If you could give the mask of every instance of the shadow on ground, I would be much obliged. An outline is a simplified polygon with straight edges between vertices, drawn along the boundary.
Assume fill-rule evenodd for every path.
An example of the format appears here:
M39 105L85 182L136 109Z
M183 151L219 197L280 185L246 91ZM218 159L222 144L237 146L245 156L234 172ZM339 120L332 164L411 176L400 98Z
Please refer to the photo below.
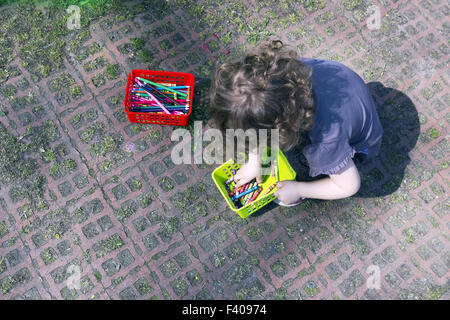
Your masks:
M404 176L406 167L410 162L409 152L413 149L417 142L420 131L420 124L417 110L410 98L402 92L392 88L386 87L381 82L371 82L367 84L373 96L377 110L384 132L379 153L375 158L365 160L358 165L361 172L363 173L361 177L361 187L359 191L355 196L360 197L382 197L393 193L399 188ZM383 169L382 173L379 168Z

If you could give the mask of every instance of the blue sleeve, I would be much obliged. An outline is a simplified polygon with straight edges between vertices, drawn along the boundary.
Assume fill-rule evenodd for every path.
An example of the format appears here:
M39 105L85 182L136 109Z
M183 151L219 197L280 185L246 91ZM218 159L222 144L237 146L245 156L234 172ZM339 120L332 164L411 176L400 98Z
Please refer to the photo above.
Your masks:
M348 164L349 160L353 158L355 151L349 144L348 139L333 140L335 141L313 143L304 148L303 152L308 162L310 169L310 176L313 177L322 174L335 174L345 167Z

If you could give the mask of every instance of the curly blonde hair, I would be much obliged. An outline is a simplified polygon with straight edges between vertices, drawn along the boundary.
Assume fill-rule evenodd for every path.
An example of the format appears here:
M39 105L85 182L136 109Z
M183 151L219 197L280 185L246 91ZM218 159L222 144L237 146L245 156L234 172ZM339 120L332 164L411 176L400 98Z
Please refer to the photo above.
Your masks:
M301 133L313 128L315 112L311 78L311 68L300 61L297 57L296 51L288 48L279 40L273 40L262 45L256 53L250 53L238 61L225 63L217 69L211 86L210 97L210 113L214 126L224 132L228 129L270 129L279 129L280 146L284 150L288 150L300 143Z

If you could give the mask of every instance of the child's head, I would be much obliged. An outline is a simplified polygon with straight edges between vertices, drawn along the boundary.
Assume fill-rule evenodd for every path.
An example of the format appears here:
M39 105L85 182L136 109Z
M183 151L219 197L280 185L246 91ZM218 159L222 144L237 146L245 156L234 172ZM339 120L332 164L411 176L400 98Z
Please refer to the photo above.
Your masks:
M299 60L295 51L286 48L281 41L275 40L263 45L256 54L248 54L242 59L236 62L225 63L217 69L211 88L210 114L216 127L221 130L230 129L279 129L280 144L283 149L289 149L299 143L299 132L312 129L315 111L312 93L312 85L310 80L311 70Z

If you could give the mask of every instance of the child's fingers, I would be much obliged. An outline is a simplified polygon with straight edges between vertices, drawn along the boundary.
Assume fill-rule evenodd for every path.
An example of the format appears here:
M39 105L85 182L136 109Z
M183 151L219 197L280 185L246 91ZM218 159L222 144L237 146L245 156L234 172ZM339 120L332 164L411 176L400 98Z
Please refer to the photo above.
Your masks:
M235 177L236 188L237 187L239 187L247 183L248 182L244 179L238 178L237 181Z
M261 175L256 177L256 182L259 183L257 184L262 183L263 179L263 178Z
M285 184L281 181L277 183L277 188L279 189L283 187L284 185Z
M275 197L279 198L279 192L277 191L274 192Z
M239 172L239 171L234 175L233 179L236 185L238 185L241 179Z

